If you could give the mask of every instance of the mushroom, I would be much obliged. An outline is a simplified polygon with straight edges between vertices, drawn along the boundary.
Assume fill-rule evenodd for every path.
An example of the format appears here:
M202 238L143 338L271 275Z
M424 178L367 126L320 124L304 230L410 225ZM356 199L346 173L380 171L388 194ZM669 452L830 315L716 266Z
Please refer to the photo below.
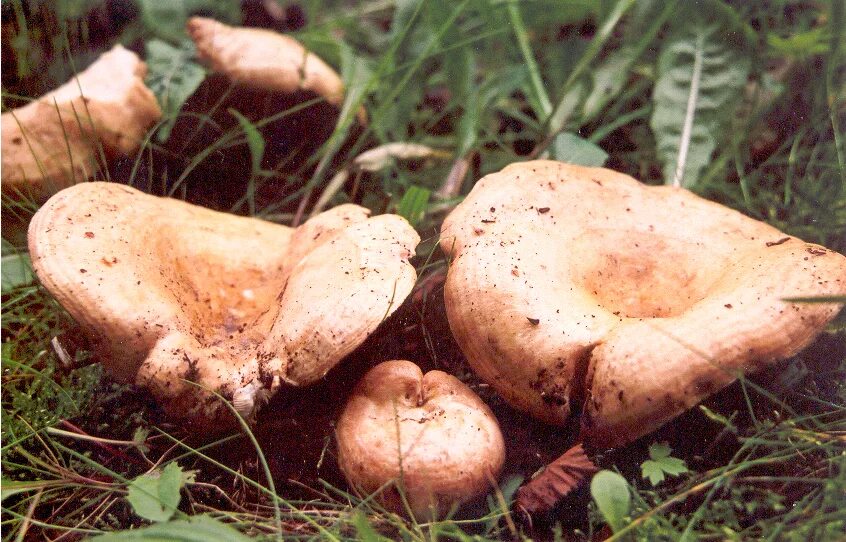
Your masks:
M66 84L26 105L2 114L2 170L3 192L20 192L41 200L62 188L94 176L99 168L100 153L129 155L139 147L149 127L161 117L161 111L154 95L143 83L147 66L132 52L117 45Z
M275 176L261 174L253 196L261 208L272 204L277 207L293 200L291 177L298 178L314 166L314 157L334 131L341 113L344 96L344 84L336 71L292 37L271 30L229 26L210 18L191 17L185 28L195 44L199 60L210 68L210 72L183 105L165 142L167 155L162 157L168 168L184 169L184 157L208 156L179 181L191 201L238 211L245 201L246 179L243 173L259 166L262 172L274 172ZM251 121L265 142L258 157L245 139L234 140L232 135L244 131L244 119ZM358 117L363 124L365 117L362 107ZM209 149L226 150L209 155Z
M414 285L416 272L408 262L420 238L405 220L392 214L368 218L369 211L356 205L342 205L319 215L295 229L259 220L216 212L172 199L158 198L117 183L90 182L67 188L50 199L35 215L29 228L29 247L35 274L63 307L98 339L95 344L107 369L118 378L147 386L172 418L213 433L232 426L235 420L213 391L234 402L239 412L249 419L264 398L285 383L301 387L319 379L357 346L402 303Z
M444 221L440 244L451 259L444 295L450 328L474 369L514 406L548 423L563 424L573 410L582 410L582 435L596 446L622 445L655 429L739 377L794 354L810 343L843 304L793 302L790 298L846 293L846 257L804 241L677 187L643 185L631 177L607 169L582 167L549 161L533 161L511 165L480 180L468 196Z
M382 363L371 369L356 386L337 424L338 461L342 471L351 485L368 495L381 489L380 498L387 508L394 511L405 510L397 486L386 487L394 479L402 490L412 513L420 519L445 513L454 505L485 493L500 472L504 462L504 442L496 418L482 400L458 379L444 372L435 370L423 374L419 367L410 361L395 360Z
M232 27L210 18L192 17L187 24L187 31L194 42L201 60L218 73L225 75L234 83L252 88L291 93L300 90L311 91L323 97L331 104L339 106L343 100L344 88L340 76L320 58L307 50L294 38L270 30L254 28Z

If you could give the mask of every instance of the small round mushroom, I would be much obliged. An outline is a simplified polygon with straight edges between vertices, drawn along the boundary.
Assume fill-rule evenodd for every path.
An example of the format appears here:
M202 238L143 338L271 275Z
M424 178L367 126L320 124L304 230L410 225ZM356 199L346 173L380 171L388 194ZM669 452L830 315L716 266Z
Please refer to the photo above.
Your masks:
M129 155L139 147L146 132L162 115L155 97L143 82L147 67L134 53L117 45L70 81L55 90L24 106L2 114L2 191L10 193L20 192L42 200L59 189L94 176L99 168L100 153Z
M513 164L480 180L466 199L444 221L440 244L451 260L444 292L450 328L474 369L514 406L550 423L563 424L574 408L582 410L582 435L597 446L623 445L653 430L739 377L792 355L810 343L843 304L790 302L793 297L841 295L846 291L846 257L785 234L772 227L677 187L644 185L630 177L607 169L579 167L546 160Z
M358 384L350 397L337 425L338 459L340 467L350 484L368 495L381 489L380 497L388 508L395 511L405 510L404 505L395 487L383 487L394 479L402 489L412 512L418 519L446 513L453 505L485 493L498 475L504 463L504 443L497 420L482 400L457 378L436 369L425 374L411 361L395 360L382 363L370 370Z
M356 205L342 205L319 215L295 229L259 220L216 212L173 199L157 198L118 183L90 182L67 188L50 199L35 215L29 228L29 246L33 267L42 283L76 320L96 337L102 363L117 377L147 386L172 418L214 433L233 425L234 419L214 391L233 401L242 415L249 418L264 398L283 384L306 385L319 379L357 346L402 303L414 285L416 272L408 262L420 237L404 219L393 214L368 218L369 211Z

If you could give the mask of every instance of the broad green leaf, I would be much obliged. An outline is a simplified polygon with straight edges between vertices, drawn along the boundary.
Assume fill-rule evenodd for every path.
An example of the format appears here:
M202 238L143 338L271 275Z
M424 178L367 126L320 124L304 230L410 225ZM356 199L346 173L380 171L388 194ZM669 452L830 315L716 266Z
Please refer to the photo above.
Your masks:
M177 43L187 38L185 26L189 17L193 15L203 14L229 24L238 24L241 20L240 0L138 0L142 22L145 32L154 37Z
M196 90L204 79L206 73L203 67L192 60L194 53L194 47L192 42L186 40L181 46L177 47L158 39L152 39L145 44L146 58L148 69L146 83L156 96L167 120L158 130L156 136L159 142L165 142L169 136L181 108L185 102Z
M265 150L265 139L257 127L252 122L239 112L233 109L228 109L229 113L233 115L239 123L246 136L251 156L251 175L257 175L261 170L261 163L263 159Z
M0 273L2 276L2 293L5 294L15 288L31 284L34 280L34 274L31 267L31 262L28 254L24 253L3 256L0 265Z
M175 512L180 500L180 491L186 481L181 468L177 463L169 463L164 469L140 476L129 484L127 499L132 506L136 514L146 519L157 522L166 521L172 517Z
M612 471L602 470L595 475L591 482L591 494L600 512L610 527L615 532L623 528L626 518L629 514L631 506L631 496L628 484L622 476Z
M669 38L665 41L659 57L657 77L652 99L653 111L650 124L656 139L658 158L662 161L665 183L689 187L695 184L717 146L726 140L726 126L734 114L734 108L746 83L751 61L743 46L743 33L733 32L728 17L709 18L699 14L696 7L690 7L690 17L679 17Z
M572 133L566 132L557 135L554 139L550 149L554 159L569 163L586 166L603 166L609 155L600 147L595 144Z
M397 210L397 214L407 219L412 226L421 220L426 210L427 205L431 195L431 191L427 189L412 185L406 191L398 205Z
M147 527L105 534L92 539L98 542L126 542L131 541L154 542L248 542L250 538L228 525L207 515L197 515L187 519L155 524Z

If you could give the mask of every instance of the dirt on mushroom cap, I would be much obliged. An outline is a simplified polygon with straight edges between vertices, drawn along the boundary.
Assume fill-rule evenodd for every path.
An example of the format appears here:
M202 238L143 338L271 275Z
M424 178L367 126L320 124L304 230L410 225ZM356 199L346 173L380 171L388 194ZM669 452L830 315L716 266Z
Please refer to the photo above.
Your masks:
M745 373L792 355L811 341L839 309L838 303L802 304L787 302L784 298L842 294L846 289L846 258L817 245L808 244L732 210L674 187L648 187L627 176L602 168L587 168L547 161L514 164L479 181L467 199L444 221L440 245L452 258L445 294L450 326L473 368L512 404L547 422L563 423L573 410L583 410L583 435L596 444L610 446L627 442L651 431Z
M129 154L139 147L147 130L162 114L155 97L142 81L147 67L134 53L117 44L85 70L59 88L24 106L2 115L2 169L4 193L19 191L39 199L69 185L86 180L98 171L101 152Z
M504 444L498 423L488 407L465 385L449 374L436 370L423 374L418 366L408 361L396 360L382 363L369 371L357 385L338 422L337 433L340 466L351 485L369 495L394 479L402 487L412 512L418 518L430 517L432 512L445 513L454 504L485 493L496 478L504 463ZM402 511L403 505L394 487L384 488L380 497L391 510Z
M415 270L408 262L420 238L403 218L389 214L367 219L368 210L348 204L319 215L298 229L204 209L176 200L154 197L116 183L84 183L58 193L35 216L30 226L29 243L34 269L44 285L81 324L99 338L99 354L109 370L118 377L148 386L172 417L198 428L218 432L232 426L233 418L212 391L239 402L247 417L259 405L262 395L276 390L282 382L303 386L319 378L366 338L406 297L415 282Z

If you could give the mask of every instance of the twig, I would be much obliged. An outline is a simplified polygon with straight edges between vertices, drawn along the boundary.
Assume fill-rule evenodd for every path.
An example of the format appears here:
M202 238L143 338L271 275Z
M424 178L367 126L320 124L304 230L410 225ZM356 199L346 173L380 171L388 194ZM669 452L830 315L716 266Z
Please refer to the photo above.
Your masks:
M443 200L456 197L459 193L464 180L471 164L469 157L472 153L467 156L456 159L442 185L436 193L436 198Z

